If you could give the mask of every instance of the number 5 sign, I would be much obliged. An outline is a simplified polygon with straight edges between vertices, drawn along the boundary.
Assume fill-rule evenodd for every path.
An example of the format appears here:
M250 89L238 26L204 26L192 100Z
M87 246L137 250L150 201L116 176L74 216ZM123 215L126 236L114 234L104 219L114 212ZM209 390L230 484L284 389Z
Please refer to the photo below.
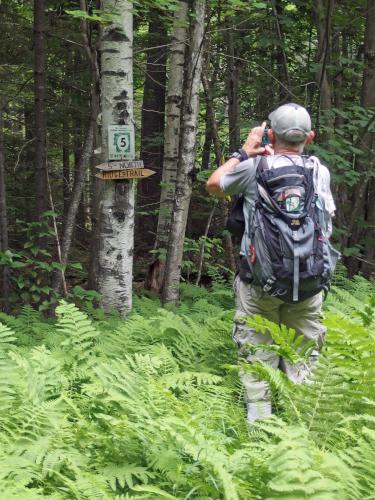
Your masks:
M135 155L134 136L134 127L131 125L110 125L108 128L108 160L134 159Z

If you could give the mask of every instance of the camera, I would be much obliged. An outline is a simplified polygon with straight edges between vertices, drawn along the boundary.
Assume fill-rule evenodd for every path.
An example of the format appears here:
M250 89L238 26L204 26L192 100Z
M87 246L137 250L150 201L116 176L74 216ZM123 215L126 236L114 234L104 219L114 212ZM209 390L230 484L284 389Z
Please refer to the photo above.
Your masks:
M267 125L264 130L264 132L262 138L261 147L265 147L265 146L270 144L270 140L268 136L268 132L269 128Z

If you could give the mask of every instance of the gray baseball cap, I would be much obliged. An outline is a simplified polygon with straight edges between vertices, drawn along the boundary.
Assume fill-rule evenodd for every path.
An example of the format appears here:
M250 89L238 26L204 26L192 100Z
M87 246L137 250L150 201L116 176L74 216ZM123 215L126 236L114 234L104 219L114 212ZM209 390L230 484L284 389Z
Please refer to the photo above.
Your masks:
M269 118L271 123L271 127L278 137L288 142L293 142L297 143L302 142L307 138L309 133L311 130L311 119L309 114L305 108L295 103L288 103L277 108L277 109L270 113Z

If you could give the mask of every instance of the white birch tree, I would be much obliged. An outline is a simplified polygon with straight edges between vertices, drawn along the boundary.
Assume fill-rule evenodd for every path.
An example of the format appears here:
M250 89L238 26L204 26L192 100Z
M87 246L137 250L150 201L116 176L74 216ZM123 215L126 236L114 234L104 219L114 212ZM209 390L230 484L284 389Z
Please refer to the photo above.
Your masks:
M124 317L132 308L132 288L134 233L134 180L120 180L118 181L102 181L97 183L100 187L97 221L99 227L98 272L98 289L102 297L102 307L107 311L116 310ZM102 11L118 14L111 23L103 27L100 49L101 59L101 102L102 124L102 162L108 161L108 125L128 125L133 123L133 81L132 56L133 26L132 3L125 0L102 0Z
M174 16L169 63L169 76L166 101L166 126L164 136L164 152L162 178L159 214L158 218L157 233L154 248L159 254L149 270L148 287L159 292L161 287L164 273L165 261L159 256L167 247L175 193L179 150L181 117L183 93L185 54L187 44L188 18L189 7L187 1L179 1Z
M179 297L179 285L181 274L181 265L183 254L183 245L192 190L192 178L191 174L194 167L196 154L197 122L199 107L199 93L201 77L205 11L205 0L194 0L192 10L194 16L189 41L190 45L186 59L185 69L182 125L180 138L179 156L176 189L173 210L170 228L165 272L162 296L163 303L176 303Z

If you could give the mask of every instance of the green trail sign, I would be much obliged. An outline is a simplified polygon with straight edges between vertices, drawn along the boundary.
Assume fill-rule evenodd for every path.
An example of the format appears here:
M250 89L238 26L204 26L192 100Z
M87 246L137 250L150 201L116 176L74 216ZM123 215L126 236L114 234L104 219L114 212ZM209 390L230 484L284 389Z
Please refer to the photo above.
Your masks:
M126 159L133 160L135 155L134 134L134 125L108 125L108 160L119 160Z

